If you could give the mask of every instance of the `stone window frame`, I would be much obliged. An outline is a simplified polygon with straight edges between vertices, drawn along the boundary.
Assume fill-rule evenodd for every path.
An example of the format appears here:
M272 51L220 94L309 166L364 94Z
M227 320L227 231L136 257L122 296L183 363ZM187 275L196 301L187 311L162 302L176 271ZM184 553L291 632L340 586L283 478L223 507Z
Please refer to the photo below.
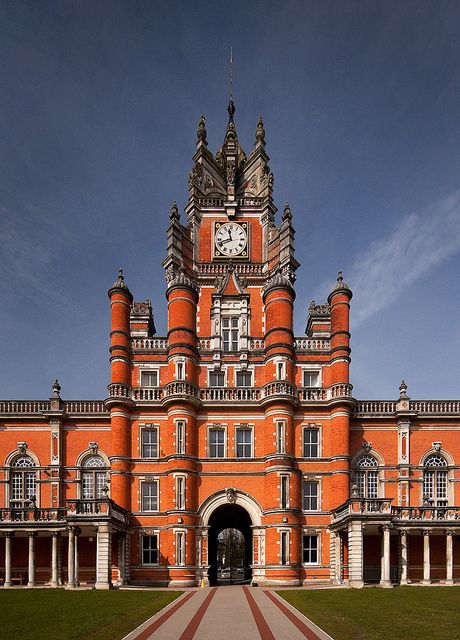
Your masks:
M276 454L282 455L286 454L287 426L287 420L283 418L284 419L280 419L276 418L275 421L275 450Z
M322 538L321 531L311 530L312 529L303 528L302 530L300 542L301 546L301 565L307 567L314 567L321 566L322 562L321 553L322 555ZM308 562L304 561L304 538L308 536L317 539L317 562Z
M160 388L160 367L157 365L154 366L146 364L142 364L139 368L139 387L144 388ZM142 383L142 377L144 373L149 374L156 373L157 381L157 385L146 385Z
M253 424L240 423L234 425L234 452L236 460L248 460L255 457L255 432ZM238 456L238 431L251 431L250 444L250 456Z
M182 356L178 356L173 359L174 363L174 377L175 381L186 381L187 377L186 368L186 359Z
M279 538L278 542L279 548L279 564L282 566L288 566L290 563L291 554L290 552L291 536L291 532L289 528L278 528L277 530L279 534ZM283 537L286 541L285 547L286 551L286 562L283 562Z
M446 467L427 467L431 470L436 468L440 470L444 469L447 473L446 482L446 491L447 497L445 502L441 505L437 505L433 502L433 506L450 506L454 505L454 470L453 468L455 464L454 459L450 452L443 448L440 442L434 442L432 447L422 455L419 462L420 478L420 504L424 505L424 490L425 488L424 477L426 469L426 461L430 456L434 455L444 459L446 463Z
M175 430L174 428L175 446L175 455L186 455L186 443L187 435L186 437L187 421L185 418L175 418L174 421ZM180 451L179 449L179 428L181 424L183 427L183 431L182 446Z
M28 449L22 451L18 448L9 455L5 462L5 476L6 500L5 505L9 508L28 508L33 505L39 508L40 504L40 485L41 481L40 464L38 456L32 451ZM34 498L21 498L22 507L13 507L11 502L18 502L13 500L12 495L12 487L13 473L21 472L23 476L22 483L23 490L25 485L25 473L34 474L35 481L34 486L35 491ZM22 457L26 457L31 459L33 464L28 466L14 468L14 463ZM24 471L20 472L22 468Z
M322 365L308 364L310 365L301 365L301 377L300 384L301 388L322 388L323 381L322 380ZM313 386L304 386L304 377L306 373L318 373L318 383Z
M156 460L160 458L160 436L161 432L160 429L160 425L156 423L141 423L139 426L139 455L140 459L145 460ZM143 439L143 434L145 431L156 432L157 436L157 456L143 456L143 447L144 446Z
M291 502L291 474L283 472L278 473L279 481L279 505L280 509L289 509Z
M160 480L158 476L147 477L146 476L139 478L139 512L143 514L158 513L160 512ZM143 492L144 486L153 485L154 483L156 486L156 498L157 502L156 509L147 509L149 510L143 508L143 501L144 497Z
M302 475L301 490L301 509L303 513L320 513L322 510L322 477L320 476L305 474ZM306 482L312 483L316 484L317 488L316 500L317 500L317 509L308 509L304 508L304 483Z
M152 567L160 565L160 530L155 530L151 531L149 530L145 530L140 532L139 537L139 563L141 567ZM144 563L144 558L143 554L144 550L143 545L143 539L149 537L156 537L157 543L157 561L154 563Z
M88 472L85 468L85 461L94 456L101 458L105 465L100 467L89 467L95 469L95 473L105 473L105 484L107 487L107 493L103 497L104 498L110 498L110 473L111 465L108 456L98 448L96 450L89 448L81 452L76 461L77 473L77 498L81 500L102 499L102 497L84 498L83 495L83 474Z
M228 437L227 424L208 424L207 429L206 451L208 459L219 460L228 459ZM224 456L211 456L211 431L222 431L224 434L224 440L223 444L224 448Z
M175 487L175 510L186 511L187 486L187 475L184 473L178 473L173 475ZM182 489L182 495L180 495L180 489ZM182 485L182 487L179 486ZM181 500L178 499L181 498Z
M186 553L187 537L185 528L173 528L174 536L174 561L175 566L186 566ZM178 552L179 544L178 544L180 537L182 541L181 550L181 562L178 561Z
M322 457L322 449L323 439L322 428L323 430L322 424L318 423L303 423L301 429L301 444L300 442L301 449L301 453L300 457L309 460L316 460ZM306 431L316 431L318 434L318 444L317 442L318 455L313 457L309 456L305 456L304 435Z
M350 465L351 472L350 479L350 496L353 492L353 485L356 484L356 472L360 470L359 466L357 464L360 458L367 455L373 457L377 462L376 467L362 467L362 469L375 470L377 471L377 498L368 498L367 495L368 483L367 474L365 479L366 495L364 496L359 496L363 499L381 499L385 498L385 462L383 456L378 451L373 448L365 447L361 447L353 456Z

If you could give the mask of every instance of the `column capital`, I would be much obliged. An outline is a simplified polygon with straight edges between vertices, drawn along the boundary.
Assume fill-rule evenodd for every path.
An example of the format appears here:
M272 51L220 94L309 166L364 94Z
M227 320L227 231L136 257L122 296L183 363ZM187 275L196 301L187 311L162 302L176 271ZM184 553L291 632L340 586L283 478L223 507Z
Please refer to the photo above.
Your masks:
M384 532L388 532L392 530L393 529L393 525L388 523L389 524L386 524L382 525L381 530Z
M6 538L11 538L15 536L15 533L11 531L3 531L1 535Z
M410 532L406 529L401 529L400 528L399 533L401 537L403 536L407 536L409 533Z
M51 531L51 536L56 538L60 537L61 533L60 531Z
M431 529L422 529L422 535L425 536L431 536L429 535L433 532L432 531Z
M33 538L37 536L39 534L35 531L28 531L27 534L28 537Z
M444 532L446 536L451 536L455 535L456 531L453 529L446 529Z

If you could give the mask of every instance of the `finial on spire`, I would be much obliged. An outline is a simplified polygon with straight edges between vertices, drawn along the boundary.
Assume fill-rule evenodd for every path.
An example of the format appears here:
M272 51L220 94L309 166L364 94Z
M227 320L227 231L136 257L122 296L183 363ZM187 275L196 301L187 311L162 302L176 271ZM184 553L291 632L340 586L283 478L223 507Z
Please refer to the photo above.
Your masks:
M289 222L292 218L292 213L288 202L286 202L284 208L284 210L282 216L282 220L289 220Z
M230 48L230 100L232 100L233 94L232 95L233 73L233 62L232 45Z
M201 143L207 146L207 132L205 126L205 116L201 115L198 126L197 131L197 144Z
M407 398L407 385L403 379L401 382L400 387L399 385L400 398Z
M228 104L227 110L229 114L229 123L233 123L233 117L236 110L236 109L233 101L231 97Z
M257 125L255 137L256 139L256 146L265 146L265 131L262 116L260 116Z
M129 289L124 281L124 277L122 268L120 268L119 267L117 280L112 287L113 290L113 288L124 289Z
M180 219L180 215L178 210L177 203L176 201L173 201L170 211L170 219L173 220L178 220Z

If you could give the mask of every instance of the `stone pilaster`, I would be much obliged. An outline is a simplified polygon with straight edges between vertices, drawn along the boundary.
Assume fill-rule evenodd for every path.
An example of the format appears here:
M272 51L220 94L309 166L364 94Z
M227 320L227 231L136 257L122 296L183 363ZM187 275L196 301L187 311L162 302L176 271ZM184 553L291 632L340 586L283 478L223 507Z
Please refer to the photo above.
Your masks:
M98 526L97 537L97 546L96 569L97 575L95 589L109 589L112 587L111 574L111 533L110 526L106 524Z
M361 522L351 522L348 526L348 543L349 565L349 586L356 588L361 588L364 586L363 575L363 532Z

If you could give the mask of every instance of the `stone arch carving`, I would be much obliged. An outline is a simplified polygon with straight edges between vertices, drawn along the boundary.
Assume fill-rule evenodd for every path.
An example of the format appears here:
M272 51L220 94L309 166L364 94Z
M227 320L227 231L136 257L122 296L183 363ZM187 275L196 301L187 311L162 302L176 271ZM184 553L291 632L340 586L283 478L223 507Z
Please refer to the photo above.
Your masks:
M385 467L385 462L383 456L379 452L373 448L369 450L364 448L360 448L353 456L350 467L351 466L352 468L356 467L357 462L361 456L365 455L369 455L375 458L377 462L378 467Z
M229 504L228 493L229 489L224 489L209 496L200 506L198 512L200 519L200 526L205 527L209 526L209 521L212 514L218 507ZM237 504L246 510L250 517L253 526L261 526L262 516L262 510L260 504L253 497L246 493L235 489L232 495L233 496L231 504Z
M84 466L85 460L90 457L95 455L100 457L104 462L106 467L110 469L110 464L108 456L104 452L99 449L98 448L96 453L93 448L89 448L80 453L76 461L76 466L80 467Z
M419 466L424 467L426 459L433 454L438 455L442 457L446 460L447 466L450 467L455 464L452 455L441 446L433 446L424 452L421 457L419 462ZM433 444L438 445L438 442Z
M19 457L26 456L30 457L33 461L36 467L40 467L39 457L32 451L28 449L25 450L25 453L18 448L11 452L10 452L5 461L5 466L10 467L14 460Z

